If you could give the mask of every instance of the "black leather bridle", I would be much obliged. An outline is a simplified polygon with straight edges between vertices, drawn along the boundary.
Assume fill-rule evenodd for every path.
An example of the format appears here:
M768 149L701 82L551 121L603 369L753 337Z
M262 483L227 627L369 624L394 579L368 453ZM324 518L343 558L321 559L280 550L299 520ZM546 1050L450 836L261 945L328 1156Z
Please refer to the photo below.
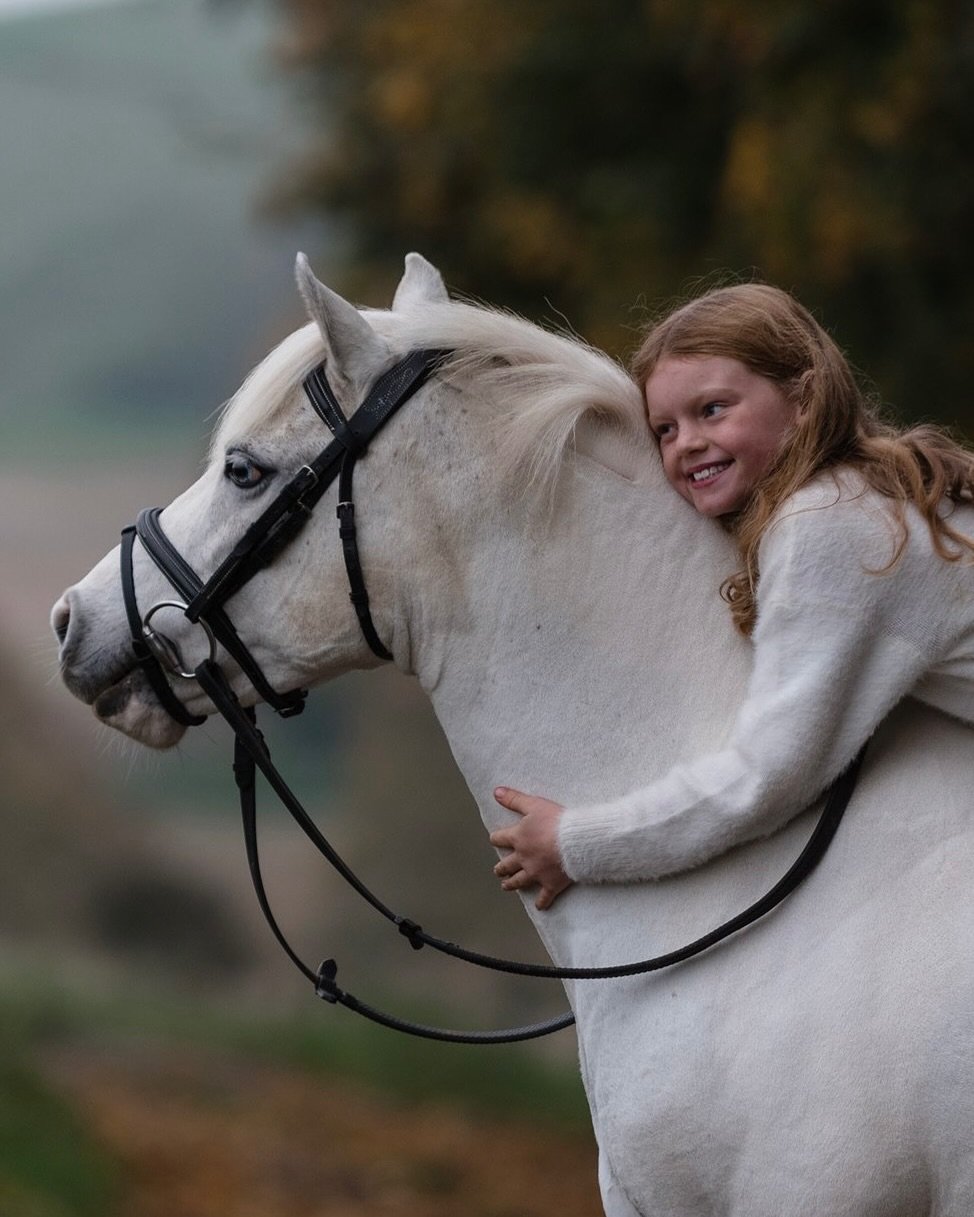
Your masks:
M536 1038L573 1024L571 1012L540 1023L498 1031L465 1032L427 1026L393 1016L363 1002L336 985L337 963L329 958L315 970L302 961L283 934L271 910L261 874L256 827L256 773L259 769L298 825L337 872L417 950L425 946L480 967L517 975L566 980L608 979L639 975L678 964L704 951L762 917L788 896L824 856L851 796L862 760L862 751L829 789L822 814L798 859L768 893L737 916L687 946L661 956L622 965L594 968L566 968L494 958L433 936L414 921L393 911L363 883L319 830L273 764L253 709L242 707L217 662L218 643L234 659L261 698L285 718L301 712L307 693L302 688L281 693L272 688L224 609L226 601L289 544L309 520L314 507L337 477L339 531L352 601L367 644L380 659L392 659L374 627L358 551L352 483L355 464L384 425L440 365L448 353L435 350L412 351L376 381L357 410L346 418L327 380L323 363L303 380L306 395L333 435L331 442L283 487L207 580L202 580L168 538L160 522L161 508L146 509L122 532L121 582L134 657L164 708L178 722L193 726L206 720L189 712L172 689L165 671L196 680L235 733L234 772L239 791L248 862L259 905L275 937L299 970L314 984L317 995L388 1027L423 1038L475 1044L504 1043ZM192 670L186 669L177 646L151 623L161 608L177 609L206 633L209 656ZM142 614L137 606L132 555L136 536L181 599L159 601Z

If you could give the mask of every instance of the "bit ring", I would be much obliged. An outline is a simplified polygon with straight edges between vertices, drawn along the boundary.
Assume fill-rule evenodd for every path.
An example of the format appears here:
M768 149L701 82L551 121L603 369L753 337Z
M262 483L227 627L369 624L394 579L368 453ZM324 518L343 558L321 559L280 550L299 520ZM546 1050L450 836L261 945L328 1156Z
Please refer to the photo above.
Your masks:
M173 608L186 613L187 605L181 602L170 600L157 602L144 616L142 623L142 633L147 645L158 661L172 673L188 679L195 679L195 671L185 669L183 658L178 646L164 634L151 628L151 618L161 609ZM207 638L209 650L209 661L216 662L217 642L209 625L199 618L195 624L200 626Z

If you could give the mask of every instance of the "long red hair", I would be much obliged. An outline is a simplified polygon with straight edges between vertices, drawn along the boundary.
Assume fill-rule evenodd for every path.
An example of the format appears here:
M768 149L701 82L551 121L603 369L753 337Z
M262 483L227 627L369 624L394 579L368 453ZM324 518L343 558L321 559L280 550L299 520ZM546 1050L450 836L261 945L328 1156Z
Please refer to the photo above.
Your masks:
M928 424L903 429L882 418L876 398L862 389L845 356L812 314L788 293L766 284L748 283L719 288L684 303L648 329L630 367L642 387L663 357L721 356L736 359L756 373L774 381L797 407L795 428L742 511L728 521L740 549L743 568L725 582L721 590L739 629L749 635L755 623L759 542L784 501L820 472L842 465L855 469L867 484L890 500L899 531L898 544L887 570L896 563L907 540L906 506L913 503L926 522L936 553L947 562L974 556L974 539L955 530L943 513L943 501L968 502L974 501L974 454L940 427Z

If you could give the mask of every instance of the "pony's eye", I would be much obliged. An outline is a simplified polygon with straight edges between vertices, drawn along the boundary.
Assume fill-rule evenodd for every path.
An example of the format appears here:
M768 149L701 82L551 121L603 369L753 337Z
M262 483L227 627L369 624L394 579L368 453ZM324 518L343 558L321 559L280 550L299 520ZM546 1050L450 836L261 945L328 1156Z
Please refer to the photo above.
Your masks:
M257 464L249 457L242 453L238 452L228 454L225 461L224 473L226 478L233 482L237 486L244 489L252 489L262 482L266 476L267 471Z

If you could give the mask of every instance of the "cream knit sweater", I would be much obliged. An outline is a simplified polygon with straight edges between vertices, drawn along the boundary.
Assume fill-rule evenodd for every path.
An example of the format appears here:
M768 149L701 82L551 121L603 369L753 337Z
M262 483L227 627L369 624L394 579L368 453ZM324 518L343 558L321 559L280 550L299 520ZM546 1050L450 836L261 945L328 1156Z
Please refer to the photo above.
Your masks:
M566 874L580 882L624 882L651 879L697 866L739 843L770 834L811 803L845 767L891 709L907 694L974 725L974 565L967 559L949 563L935 554L926 525L913 509L908 511L909 539L901 559L889 573L874 574L890 561L897 537L889 503L848 474L818 478L786 503L761 542L757 624L753 633L754 664L747 692L725 748L672 768L664 777L617 800L567 809L559 821L559 842ZM974 535L974 507L956 508L950 522L966 535Z

